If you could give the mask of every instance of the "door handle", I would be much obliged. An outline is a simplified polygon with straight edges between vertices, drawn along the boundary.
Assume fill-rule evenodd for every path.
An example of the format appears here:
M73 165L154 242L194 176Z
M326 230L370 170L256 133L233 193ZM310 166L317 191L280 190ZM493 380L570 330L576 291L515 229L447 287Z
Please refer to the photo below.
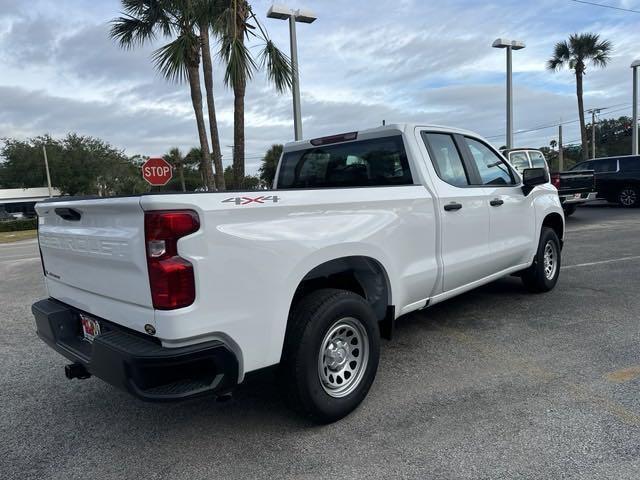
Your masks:
M496 207L496 206L500 206L504 204L504 201L500 199L497 198L490 201L490 205Z
M462 204L456 202L452 202L444 206L444 210L447 211L454 211L458 210L462 208Z

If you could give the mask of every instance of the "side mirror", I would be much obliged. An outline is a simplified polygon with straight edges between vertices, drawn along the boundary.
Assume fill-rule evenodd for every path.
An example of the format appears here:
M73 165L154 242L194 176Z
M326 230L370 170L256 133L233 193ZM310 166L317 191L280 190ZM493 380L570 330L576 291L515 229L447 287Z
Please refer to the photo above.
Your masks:
M526 196L532 191L535 186L544 184L549 182L549 176L547 170L544 168L528 168L523 170L522 174L523 180L523 191Z

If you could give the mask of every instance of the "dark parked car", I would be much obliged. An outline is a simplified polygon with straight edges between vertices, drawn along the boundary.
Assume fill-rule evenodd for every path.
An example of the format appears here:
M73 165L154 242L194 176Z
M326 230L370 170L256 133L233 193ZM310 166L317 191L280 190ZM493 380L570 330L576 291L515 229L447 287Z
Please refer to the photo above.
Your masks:
M574 166L571 170L594 170L596 178L596 189L598 192L598 197L614 203L618 203L624 207L636 207L640 205L640 156L622 156L618 157L600 158L582 162Z

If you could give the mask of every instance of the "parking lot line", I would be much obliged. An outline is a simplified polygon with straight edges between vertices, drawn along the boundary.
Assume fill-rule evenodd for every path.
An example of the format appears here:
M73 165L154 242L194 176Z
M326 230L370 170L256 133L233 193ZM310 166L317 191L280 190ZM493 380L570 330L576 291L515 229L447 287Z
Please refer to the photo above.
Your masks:
M562 269L568 269L584 267L618 262L627 261L639 260L640 256L631 256L629 257L625 257L614 259L605 260L593 262L578 264L574 265L562 266Z

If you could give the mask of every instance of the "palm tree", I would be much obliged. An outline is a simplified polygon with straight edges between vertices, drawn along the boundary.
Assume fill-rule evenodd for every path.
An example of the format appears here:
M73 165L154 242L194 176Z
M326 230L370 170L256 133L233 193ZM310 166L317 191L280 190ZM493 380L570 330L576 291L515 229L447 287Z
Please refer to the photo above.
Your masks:
M215 191L215 182L212 170L210 153L203 113L202 93L200 84L199 69L201 49L201 41L198 29L198 16L192 0L122 0L123 15L113 20L110 32L110 36L118 41L121 47L129 49L152 42L159 35L173 40L153 52L152 58L157 69L167 80L179 83L188 80L192 103L195 115L201 149L201 168L207 189Z
M220 40L221 45L220 54L226 64L224 79L225 85L232 87L234 95L234 147L233 170L236 188L242 188L245 174L245 150L244 117L246 86L256 70L260 67L265 69L269 80L274 84L279 93L291 87L292 70L289 58L279 50L269 38L265 30L255 16L250 5L247 0L222 0L223 8L214 24L214 32ZM252 56L246 42L249 38L254 38L261 42L263 46L256 61Z
M186 188L184 176L184 167L185 159L183 156L181 151L176 147L170 149L168 153L163 156L164 160L170 163L178 172L179 179L182 191L186 193Z
M554 139L553 138L550 142L550 146L552 150L556 150L555 149L558 144L557 141Z
M574 71L576 78L576 89L580 122L582 145L582 156L585 161L587 156L588 141L584 115L583 88L583 77L586 72L587 65L591 63L594 67L607 67L613 47L611 42L607 40L601 40L598 34L587 33L583 34L572 34L567 41L556 43L553 55L547 62L547 69L555 71L561 70L564 66Z
M226 190L225 179L222 163L222 159L215 107L213 88L213 70L210 46L210 37L209 30L214 25L224 8L224 4L223 0L200 0L197 4L197 11L202 57L202 63L207 103L211 141L212 155L215 168L216 180L216 184L219 190Z

